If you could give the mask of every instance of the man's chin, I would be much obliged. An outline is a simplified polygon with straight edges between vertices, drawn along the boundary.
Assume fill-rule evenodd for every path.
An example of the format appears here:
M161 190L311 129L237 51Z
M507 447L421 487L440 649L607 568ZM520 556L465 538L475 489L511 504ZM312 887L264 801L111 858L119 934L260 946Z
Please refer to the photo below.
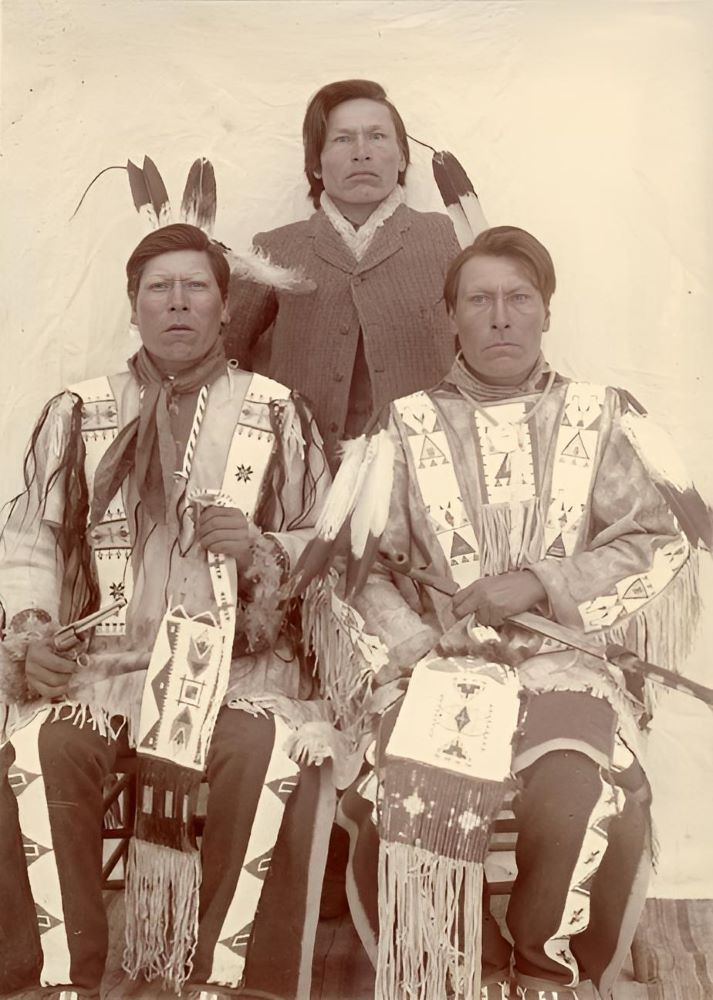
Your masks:
M465 358L467 366L479 380L487 384L498 386L519 385L525 380L530 369L523 370L521 365L503 363L498 365L489 364L473 364Z

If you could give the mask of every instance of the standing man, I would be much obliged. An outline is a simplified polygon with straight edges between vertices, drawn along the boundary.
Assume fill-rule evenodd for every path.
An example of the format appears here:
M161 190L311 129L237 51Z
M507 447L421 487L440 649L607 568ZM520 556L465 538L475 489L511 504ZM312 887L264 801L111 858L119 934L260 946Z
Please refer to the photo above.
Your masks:
M665 499L635 451L631 399L622 390L566 379L551 368L540 351L556 275L546 247L522 229L504 226L486 230L450 264L444 293L461 349L448 375L435 387L394 402L388 432L395 453L393 487L381 477L379 488L391 491L391 507L380 550L442 578L440 590L416 577L407 602L382 570L354 603L366 625L391 651L392 666L414 674L410 684L421 693L415 712L432 712L416 724L409 694L378 723L375 775L346 793L339 808L355 838L351 899L355 923L377 966L377 1000L397 1000L406 995L525 1000L575 1000L578 983L590 979L605 1000L609 1000L646 896L651 849L648 784L643 765L639 725L646 712L617 666L554 642L541 647L516 634L520 662L513 678L523 706L511 716L482 706L483 672L503 670L511 651L484 646L476 625L499 627L512 615L532 611L586 634L589 641L621 643L639 655L669 667L685 659L696 618L696 560ZM506 914L512 946L487 914L482 923L482 993L479 920L478 842L492 817L480 771L453 774L488 731L506 732L505 770L517 780L517 875ZM389 749L394 715L418 745L433 740L434 753L422 758L420 745ZM387 687L381 686L378 704L388 705ZM349 670L348 662L331 666L335 673Z
M368 80L348 80L327 84L316 93L308 105L303 125L306 176L316 213L309 219L256 235L255 244L276 263L300 267L316 286L314 293L298 296L241 284L235 291L233 318L226 336L227 354L240 360L241 366L260 370L303 394L311 402L331 463L335 466L340 439L360 435L371 416L394 398L435 383L450 367L455 349L442 294L443 279L449 262L460 250L451 222L444 214L416 212L405 205L403 187L409 162L408 140L402 119L379 84Z

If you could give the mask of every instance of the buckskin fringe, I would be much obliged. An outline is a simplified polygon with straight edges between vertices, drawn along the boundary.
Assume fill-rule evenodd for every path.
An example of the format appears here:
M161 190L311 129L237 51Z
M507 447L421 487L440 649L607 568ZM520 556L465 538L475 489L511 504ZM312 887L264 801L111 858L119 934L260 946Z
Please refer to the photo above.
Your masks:
M613 625L605 634L608 641L621 644L643 659L680 673L688 655L692 649L701 612L701 602L698 579L698 553L692 550L688 560L663 591L620 625Z
M483 866L481 862L468 862L434 854L415 846L382 841L379 850L379 933L375 991L375 1000L426 1000L448 996L456 1000L480 1000L481 979Z
M448 996L456 1000L480 1000L483 865L487 852L492 827L511 782L462 776L440 768L387 756L383 772L383 798L379 823L380 842L378 896L380 933L378 943L375 1000L428 1000Z
M320 691L330 707L332 715L341 730L353 727L356 736L365 723L366 713L365 707L370 694L375 671L373 666L359 657L352 642L333 614L330 604L332 581L311 584L303 604L303 630L305 645L314 651Z
M199 852L181 852L132 837L129 848L126 883L126 943L122 967L135 980L141 972L148 981L162 977L166 987L180 993L182 986L191 973L198 932L198 901L201 878Z
M539 560L543 552L544 528L540 504L537 498L511 504L488 504L481 507L482 529L482 543L481 547L482 571L483 576L497 575Z

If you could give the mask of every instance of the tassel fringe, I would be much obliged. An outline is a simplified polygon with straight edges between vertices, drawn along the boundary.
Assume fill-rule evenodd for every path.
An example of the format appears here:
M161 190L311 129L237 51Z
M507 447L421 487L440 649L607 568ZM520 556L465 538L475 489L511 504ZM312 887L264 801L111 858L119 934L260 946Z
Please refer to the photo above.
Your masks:
M537 561L541 558L544 542L544 526L539 499L531 499L513 504L491 504L482 506L482 575L487 576L500 574Z
M126 944L122 968L135 980L141 972L148 982L161 976L166 987L179 993L192 970L192 961L197 942L198 920L198 900L201 872L198 852L180 852L134 838L130 841L126 885Z
M701 601L698 579L698 553L692 550L688 560L662 593L620 625L615 625L604 633L606 640L624 646L642 659L662 666L680 673L687 657L692 649L701 612Z
M303 632L305 645L315 652L320 690L329 705L333 717L340 729L349 729L357 740L366 724L367 706L375 673L389 658L384 650L383 663L378 657L378 649L373 663L360 656L345 628L341 627L331 609L331 593L334 581L330 580L325 583L313 584L306 595L303 605Z
M437 997L450 997L454 1000L480 1000L481 976L483 863L467 862L433 854L418 847L381 841L379 852L379 938L377 956L375 1000L432 1000Z

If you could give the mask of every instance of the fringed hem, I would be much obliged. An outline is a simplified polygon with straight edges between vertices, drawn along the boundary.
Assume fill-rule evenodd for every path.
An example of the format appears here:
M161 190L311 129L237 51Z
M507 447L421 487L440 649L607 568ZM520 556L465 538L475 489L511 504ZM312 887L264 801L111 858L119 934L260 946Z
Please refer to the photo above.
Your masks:
M698 582L699 566L698 552L691 550L689 559L661 593L622 623L614 626L602 633L607 641L623 645L642 659L679 672L687 655L691 652L701 611L701 601Z
M198 851L182 852L134 838L130 841L125 894L126 904L126 945L122 966L133 980L141 974L149 981L161 977L167 989L173 989L180 994L181 988L191 973L198 932L198 905L201 871Z
M377 954L375 1000L430 1000L435 997L451 997L455 1000L480 1000L481 977L483 865L479 863L460 861L430 853L418 847L381 841L379 850L378 897L380 930Z
M47 721L68 721L80 728L88 725L95 732L109 741L116 741L123 730L127 729L127 735L133 731L130 719L118 713L111 713L105 708L92 703L72 702L68 701L48 706L51 710Z
M334 719L341 729L353 730L356 739L365 726L367 713L366 707L372 692L372 685L376 670L376 666L360 656L346 629L340 625L331 608L332 582L328 581L310 587L303 605L303 630L305 645L314 650L320 692L330 707Z
M514 503L486 504L481 509L481 527L482 535L481 552L483 576L498 575L539 561L542 557L544 541L544 523L539 499L534 498Z
M20 705L7 705L6 718L0 728L0 747L11 740L12 736L26 726L41 712L47 712L47 722L68 721L78 727L88 725L101 736L109 741L116 741L125 729L130 746L134 747L138 725L138 717L133 719L118 712L110 712L104 707L92 703L65 701L55 704L40 700ZM2 704L0 704L0 720L2 720Z
M699 588L699 553L691 549L688 560L663 591L645 606L621 623L605 631L602 636L609 642L618 644L630 650L643 660L680 673L693 647L702 606ZM662 695L669 693L669 689L648 680L645 684L645 700L648 713L652 713Z

